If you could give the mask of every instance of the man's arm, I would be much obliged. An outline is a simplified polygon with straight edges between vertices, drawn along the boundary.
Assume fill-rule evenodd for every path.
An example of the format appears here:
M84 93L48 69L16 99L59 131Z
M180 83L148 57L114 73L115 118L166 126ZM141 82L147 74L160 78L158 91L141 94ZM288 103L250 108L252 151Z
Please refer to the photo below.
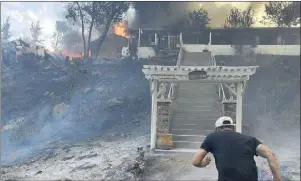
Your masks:
M211 160L210 157L206 157L205 159L205 155L206 156L208 152L205 150L201 148L194 156L192 161L194 166L197 167L201 167L199 168L205 167L209 164Z
M280 168L279 163L277 157L272 151L272 150L268 148L268 147L263 144L259 144L256 148L256 154L260 156L267 159L268 163L273 175L274 181L282 181L280 173Z

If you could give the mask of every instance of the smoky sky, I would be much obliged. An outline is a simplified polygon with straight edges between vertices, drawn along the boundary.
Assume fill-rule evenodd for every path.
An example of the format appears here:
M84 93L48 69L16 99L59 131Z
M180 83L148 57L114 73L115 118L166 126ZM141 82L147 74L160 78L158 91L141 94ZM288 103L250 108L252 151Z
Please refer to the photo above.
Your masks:
M229 13L231 9L235 7L244 10L251 6L255 11L255 19L256 21L255 26L264 26L258 22L264 14L264 4L267 2L136 2L137 6L136 4L137 14L135 26L138 26L142 28L160 28L165 25L171 23L175 21L184 15L188 12L196 9L203 8L208 11L209 18L211 19L209 27L222 27L226 17Z

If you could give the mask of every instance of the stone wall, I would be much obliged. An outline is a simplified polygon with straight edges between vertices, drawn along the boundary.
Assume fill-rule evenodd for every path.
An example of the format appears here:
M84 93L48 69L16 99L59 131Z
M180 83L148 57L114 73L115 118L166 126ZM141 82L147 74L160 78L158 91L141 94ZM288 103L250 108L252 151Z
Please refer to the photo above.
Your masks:
M171 102L165 101L167 102L157 102L157 125L156 144L156 148L161 149L171 149L173 145L172 138L172 134L170 134L171 115Z
M158 102L157 105L157 134L168 134L170 130L171 114L171 102Z

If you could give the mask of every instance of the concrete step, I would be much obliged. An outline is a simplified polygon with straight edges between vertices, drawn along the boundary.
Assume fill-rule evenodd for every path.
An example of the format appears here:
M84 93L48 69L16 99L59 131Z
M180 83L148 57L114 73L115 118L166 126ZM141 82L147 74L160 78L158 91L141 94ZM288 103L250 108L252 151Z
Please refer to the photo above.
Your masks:
M181 113L187 113L191 114L189 113L195 114L193 113L202 114L208 114L212 115L213 113L217 113L218 111L218 110L214 108L210 109L197 109L193 107L187 107L184 109L177 109L173 110L176 111L174 112L178 114Z
M214 94L216 93L207 93L205 94L201 92L186 92L180 93L178 92L177 96L179 97L177 98L183 97L198 98L215 98L218 96Z
M190 149L199 149L202 143L203 142L195 142L179 141L173 141L173 148L177 148Z
M186 104L184 103L174 104L173 108L176 109L182 110L183 109L191 109L206 110L218 110L217 108L218 104L216 102L215 105L212 101L212 103L205 103L207 104L199 103L190 103Z
M184 86L180 84L180 87L179 85L178 90L205 90L203 91L207 90L209 92L214 89L217 90L217 87L211 85L207 85L201 86L200 85L194 86L189 85L185 86L184 84Z
M180 82L179 84L179 88L186 88L191 87L195 88L202 87L202 88L207 87L213 87L217 85L210 83L205 83L189 82Z
M177 99L185 98L185 99L200 100L198 101L205 100L216 100L218 99L217 96L210 94L206 95L188 94L184 93L186 94L177 94Z
M209 120L207 119L211 120L215 118L217 119L218 118L220 114L217 112L211 113L207 113L191 112L176 112L172 113L172 118L187 119L196 119ZM218 116L217 118L215 117Z
M207 135L181 135L173 134L172 137L173 137L172 140L175 141L180 141L195 142L203 142L206 136Z
M181 87L177 89L177 92L180 93L196 93L209 94L218 93L218 92L215 88L211 87L207 87L199 88L201 87L196 88L192 87Z
M179 98L175 101L178 103L183 104L188 104L203 105L211 105L215 103L216 105L217 103L218 102L214 99L202 100L194 99L196 100L191 99Z
M207 121L215 121L221 116L220 114L210 115L194 115L192 116L188 114L173 114L172 117L172 121L176 123L180 123L184 121L187 123L187 122L192 123L202 122Z
M216 85L216 83L208 82L201 83L193 82L180 82L180 84L187 85Z
M179 89L178 88L177 93L182 94L189 94L204 95L211 95L216 94L218 93L214 90L210 89L206 90L200 89Z
M174 101L175 105L184 106L194 106L192 107L201 106L208 106L212 107L212 103L214 103L214 105L218 105L218 101L217 100L213 100L209 102L200 101L198 100L199 101L183 100L179 101L179 99L177 99Z
M178 92L177 97L177 99L184 98L189 99L193 99L193 100L197 99L199 100L206 99L204 100L209 99L217 99L217 96L216 96L212 94L189 94L191 93L179 94Z
M214 125L212 125L212 129L205 129L207 130L203 129L175 129L175 128L173 129L172 127L171 132L172 134L181 135L207 135L215 131Z
M213 122L197 122L191 123L193 122L172 123L170 127L172 129L179 130L177 129L181 129L194 130L192 129L201 130L210 130L214 129L215 121L211 121ZM198 125L196 126L188 126L190 125Z
M210 110L206 111L208 110L201 110L193 108L189 108L191 109L174 109L173 112L172 116L173 115L186 114L190 114L205 115L207 116L208 114L210 115L214 114L215 115L219 115L219 111L214 109Z
M183 156L191 158L195 155L194 154L198 152L199 150L199 148L195 149L194 147L194 149L178 148L174 148L169 150L156 149L155 151L155 155L162 156L171 156L169 155L176 156Z
M207 101L209 102L176 102L174 105L174 107L178 107L178 106L182 108L184 107L187 108L205 107L205 106L213 108L217 108L218 104L216 101L209 101L211 102Z
M175 117L183 115L183 116L196 117L200 118L200 117L204 118L206 117L210 117L218 115L220 115L220 112L217 110L207 111L207 112L200 110L189 111L187 110L174 109L172 113L172 116Z
M201 122L205 122L202 120L206 120L206 122L211 122L211 121L215 123L215 121L221 116L219 115L215 115L217 116L207 117L206 119L202 117L182 117L180 116L172 117L172 123L179 124L184 124L182 123L189 124L193 124Z
M180 108L178 109L191 108L206 109L210 109L214 108L216 109L218 108L218 104L219 103L215 102L209 104L195 103L186 103L174 102L174 103L173 107L177 109Z
M218 92L211 88L207 89L200 89L188 88L184 88L180 89L180 87L177 91L177 93L181 93L186 94L188 93L193 94L201 94L206 95L206 94L208 95L217 94Z
M190 107L192 108L199 109L206 109L204 110L213 109L217 109L217 103L216 106L208 105L198 105L200 104L196 105L192 105L181 103L174 103L174 107L178 109L186 109Z
M208 95L212 95L218 93L214 90L210 89L205 90L203 89L190 89L184 88L186 89L178 89L177 92L181 94L189 94L187 93L192 94L194 94L199 95L197 94Z
M192 118L186 117L188 118L184 119L180 117L173 117L172 120L172 124L198 124L204 122L212 122L216 123L214 122L221 116L214 116L216 117L211 117L211 119L196 118Z
M186 113L173 113L172 115L172 119L178 120L176 119L182 120L180 119L191 120L216 120L219 116L220 118L220 114L217 113L213 114L201 114L193 113L195 114L190 113L192 114Z
M190 123L181 123L175 124L177 123L171 123L171 129L187 129L191 130L189 129L205 130L210 130L214 127L214 123L216 123L212 121L210 122L206 122Z

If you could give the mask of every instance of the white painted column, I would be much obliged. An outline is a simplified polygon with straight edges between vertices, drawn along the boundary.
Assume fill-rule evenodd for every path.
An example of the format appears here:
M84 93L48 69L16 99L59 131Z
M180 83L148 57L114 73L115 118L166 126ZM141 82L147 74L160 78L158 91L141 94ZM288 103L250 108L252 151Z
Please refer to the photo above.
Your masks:
M236 132L237 132L241 133L242 131L242 98L243 86L242 82L238 82L236 86L237 86L237 93L236 110Z
M158 41L159 43L157 33L155 33L155 42L154 40L155 44L155 47L159 46L158 45Z
M139 30L138 35L138 41L137 44L138 42L137 49L137 56L139 61L140 57L140 48L141 34L141 30L140 28L139 28L138 32Z
M183 42L182 33L180 33L180 46L182 46Z
M152 92L152 104L151 121L151 142L150 149L152 153L155 150L156 146L156 135L157 119L157 80L152 80L151 88Z

